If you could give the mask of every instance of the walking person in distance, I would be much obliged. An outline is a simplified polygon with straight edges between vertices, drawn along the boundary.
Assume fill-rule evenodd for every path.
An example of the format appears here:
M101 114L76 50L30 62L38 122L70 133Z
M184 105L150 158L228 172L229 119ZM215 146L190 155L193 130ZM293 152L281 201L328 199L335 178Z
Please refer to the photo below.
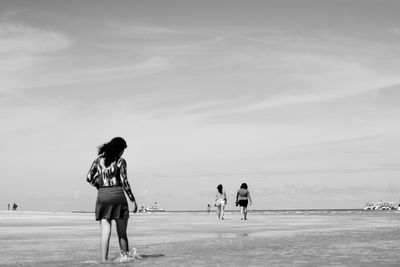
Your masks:
M239 190L238 190L236 198L236 206L238 206L239 205L241 209L241 220L247 220L247 208L248 204L252 205L252 201L250 196L250 192L246 183L242 183Z
M224 213L225 207L227 203L226 193L223 189L222 183L217 186L217 192L215 202L215 206L217 207L217 211L218 219L220 219L224 220Z
M127 235L127 229L129 214L129 207L124 192L128 196L134 207L133 211L137 212L137 205L127 177L127 165L125 159L122 158L122 154L127 147L125 140L120 137L115 137L110 141L98 147L98 156L94 161L87 175L87 181L98 189L95 211L95 219L100 222L101 232L101 237L100 248L102 260L107 261L108 259L109 245L111 233L111 224L113 219L115 221L119 244L121 253L119 261L129 261L129 245Z

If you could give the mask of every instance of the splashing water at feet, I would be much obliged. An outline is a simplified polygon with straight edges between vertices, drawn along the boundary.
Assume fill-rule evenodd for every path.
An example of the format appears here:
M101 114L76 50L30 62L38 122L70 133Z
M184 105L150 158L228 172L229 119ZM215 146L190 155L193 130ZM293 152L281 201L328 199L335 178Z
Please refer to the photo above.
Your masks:
M136 248L132 248L130 251L125 253L121 253L119 257L118 258L114 260L114 262L121 263L135 262L136 261L142 259L142 258L137 252Z

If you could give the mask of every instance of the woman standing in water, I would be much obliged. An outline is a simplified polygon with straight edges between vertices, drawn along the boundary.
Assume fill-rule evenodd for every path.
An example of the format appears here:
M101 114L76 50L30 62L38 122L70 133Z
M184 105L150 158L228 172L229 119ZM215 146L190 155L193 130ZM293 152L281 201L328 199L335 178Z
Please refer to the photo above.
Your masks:
M127 178L126 161L121 157L127 145L124 139L120 137L115 137L109 142L98 147L98 156L94 161L87 175L87 181L98 189L95 211L96 220L100 221L101 233L101 241L100 246L102 261L108 261L109 244L111 232L111 221L115 220L120 249L121 253L119 261L130 261L128 238L127 237L127 227L129 215L129 210L127 201L124 193L125 192L134 206L134 212L137 212L137 206L134 195L133 195Z
M215 205L216 206L218 210L217 214L219 219L225 220L224 219L224 212L225 206L227 203L226 193L227 192L223 191L223 187L220 183L217 187L217 192L216 196Z
M248 189L248 187L246 183L242 183L241 187L240 188L237 193L236 200L236 206L238 206L238 204L241 208L241 220L247 220L247 208L248 204L252 205L252 199L251 201L250 193Z

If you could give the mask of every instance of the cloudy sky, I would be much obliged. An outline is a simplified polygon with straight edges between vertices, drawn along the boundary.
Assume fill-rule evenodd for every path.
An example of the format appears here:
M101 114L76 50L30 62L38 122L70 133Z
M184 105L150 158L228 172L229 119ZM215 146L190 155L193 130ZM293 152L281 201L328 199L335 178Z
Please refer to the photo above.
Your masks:
M400 201L400 74L400 3L395 0L241 1L237 0L181 1L93 1L30 1L2 0L0 4L0 156L1 167L0 209L7 209L7 203L16 202L24 210L66 211L94 209L96 190L85 181L86 174L96 155L96 147L116 136L123 136L129 145L124 155L128 163L128 176L139 205L151 204L155 201L168 210L205 209L213 200L216 186L221 182L228 194L228 209L233 209L235 193L242 182L247 182L253 198L255 209L360 208L368 201Z

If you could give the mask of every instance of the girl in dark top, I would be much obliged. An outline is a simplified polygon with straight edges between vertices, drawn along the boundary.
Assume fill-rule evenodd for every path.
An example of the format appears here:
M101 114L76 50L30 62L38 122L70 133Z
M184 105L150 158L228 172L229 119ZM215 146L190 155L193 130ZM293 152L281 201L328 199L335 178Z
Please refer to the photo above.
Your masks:
M241 187L240 188L237 193L236 200L236 206L238 206L238 204L241 208L241 220L247 220L247 208L248 204L252 205L252 199L251 201L250 193L248 189L248 187L246 183L242 183Z
M100 221L101 231L101 242L100 249L103 262L108 260L109 243L111 232L111 221L115 220L121 254L120 261L129 260L129 245L126 231L129 217L129 210L127 201L124 192L125 192L134 206L134 212L137 212L137 206L134 195L133 195L127 178L126 165L126 161L121 157L127 145L124 139L120 137L116 137L109 142L102 145L98 148L98 156L94 161L87 175L87 181L98 189L95 211L96 220Z

